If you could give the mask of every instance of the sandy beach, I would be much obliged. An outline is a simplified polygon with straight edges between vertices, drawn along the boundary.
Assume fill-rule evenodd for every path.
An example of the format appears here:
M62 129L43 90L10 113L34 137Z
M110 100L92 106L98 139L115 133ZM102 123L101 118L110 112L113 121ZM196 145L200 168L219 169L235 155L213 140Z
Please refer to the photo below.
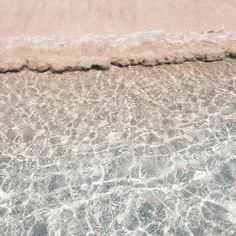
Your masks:
M199 1L183 0L179 1L149 0L107 1L87 1L83 0L77 1L37 1L33 0L11 1L0 1L0 71L4 72L11 71L20 71L25 68L36 71L58 71L88 69L94 66L106 69L115 64L122 66L138 64L149 65L156 65L166 63L175 63L187 61L200 60L210 61L219 60L236 55L236 18L234 12L236 12L236 0L221 1L209 0Z
M236 31L236 0L200 0L196 1L192 0L105 0L98 1L90 0L53 0L49 1L45 0L38 1L34 0L0 0L0 25L0 37L25 36L32 36L37 35L41 36L68 35L78 37L87 34L92 34L105 35L112 34L116 35L125 34L142 31L154 31L158 30L170 33L185 33L191 31L197 32L213 30L216 31L222 30L229 31Z
M54 0L50 1L22 0L0 0L0 236L182 236L236 236L236 36L236 0L230 0L81 0Z
M236 57L236 18L234 12L236 12L236 0L223 1L215 0L202 0L198 1L186 0L167 1L163 0L136 0L120 1L116 0L90 1L85 0L75 1L44 1L27 0L21 1L1 1L0 16L0 72L20 71L26 69L37 71L54 71L59 72L89 69L93 67L98 67L102 69L107 69L112 65L124 66L131 65L156 65L168 63L179 63L198 60L207 61L221 60L230 57Z

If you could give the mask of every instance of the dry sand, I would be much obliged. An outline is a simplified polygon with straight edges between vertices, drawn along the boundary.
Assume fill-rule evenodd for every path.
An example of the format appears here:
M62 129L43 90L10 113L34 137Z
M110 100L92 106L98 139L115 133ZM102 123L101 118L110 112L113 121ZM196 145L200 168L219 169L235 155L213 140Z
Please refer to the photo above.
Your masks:
M236 0L230 0L223 1L215 0L194 1L190 0L175 1L165 0L137 0L120 1L116 0L90 1L85 0L75 1L44 1L27 0L21 1L6 1L0 0L0 72L17 71L27 68L31 70L42 71L48 70L58 71L88 69L92 67L108 68L112 65L124 66L129 65L154 65L166 63L177 63L196 60L211 61L224 59L228 57L235 57L236 49Z
M149 31L158 30L173 33L192 31L204 31L213 30L217 31L223 29L227 31L236 31L236 0L136 0L49 0L6 0L0 0L0 37L19 36L28 36L37 35L44 36L59 35L71 35L77 37L86 34L97 34L101 35L114 34L125 34L140 31Z

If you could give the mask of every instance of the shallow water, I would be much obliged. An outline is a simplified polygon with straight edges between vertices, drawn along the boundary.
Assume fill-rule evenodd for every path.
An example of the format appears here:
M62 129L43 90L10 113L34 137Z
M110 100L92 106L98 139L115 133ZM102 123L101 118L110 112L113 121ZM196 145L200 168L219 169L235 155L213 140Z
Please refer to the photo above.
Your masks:
M0 74L0 235L139 235L236 235L236 190L235 186L236 170L236 60L207 63L196 62L179 65L166 65L155 67L133 67L123 68L113 67L107 71L95 71L66 73L61 74L25 72Z

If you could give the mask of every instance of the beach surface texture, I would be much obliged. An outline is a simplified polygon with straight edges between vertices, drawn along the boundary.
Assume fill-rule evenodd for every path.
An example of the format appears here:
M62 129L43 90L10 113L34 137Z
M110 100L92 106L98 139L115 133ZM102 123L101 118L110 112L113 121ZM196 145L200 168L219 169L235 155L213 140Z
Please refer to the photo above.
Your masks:
M236 0L230 0L85 0L40 0L0 0L0 235L5 236L185 236L236 236L236 36Z
M17 1L13 0L6 1L0 0L1 5L0 12L0 72L19 71L26 68L37 71L59 71L89 69L93 67L108 68L112 65L126 66L131 65L156 65L166 63L177 63L196 60L211 61L223 59L236 56L236 0L223 1L215 0L202 0L198 1L188 0L144 0L110 1L106 0L100 1L89 1L85 0L75 1L48 1L44 0L40 1L32 0Z

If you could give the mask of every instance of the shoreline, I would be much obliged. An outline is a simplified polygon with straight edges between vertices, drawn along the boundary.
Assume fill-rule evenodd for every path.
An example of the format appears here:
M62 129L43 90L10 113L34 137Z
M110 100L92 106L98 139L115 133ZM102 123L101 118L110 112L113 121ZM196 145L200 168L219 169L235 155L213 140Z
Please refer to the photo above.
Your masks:
M59 73L70 71L76 71L94 69L106 70L113 66L118 66L123 67L131 65L153 66L165 64L172 64L181 63L189 61L204 61L208 62L213 61L223 60L227 58L236 58L236 33L234 32L213 31L198 33L171 34L158 31L148 31L117 36L111 35L104 37L90 34L79 37L66 36L54 37L9 37L0 39L0 73L17 72L27 69L33 71L40 72L49 71Z

